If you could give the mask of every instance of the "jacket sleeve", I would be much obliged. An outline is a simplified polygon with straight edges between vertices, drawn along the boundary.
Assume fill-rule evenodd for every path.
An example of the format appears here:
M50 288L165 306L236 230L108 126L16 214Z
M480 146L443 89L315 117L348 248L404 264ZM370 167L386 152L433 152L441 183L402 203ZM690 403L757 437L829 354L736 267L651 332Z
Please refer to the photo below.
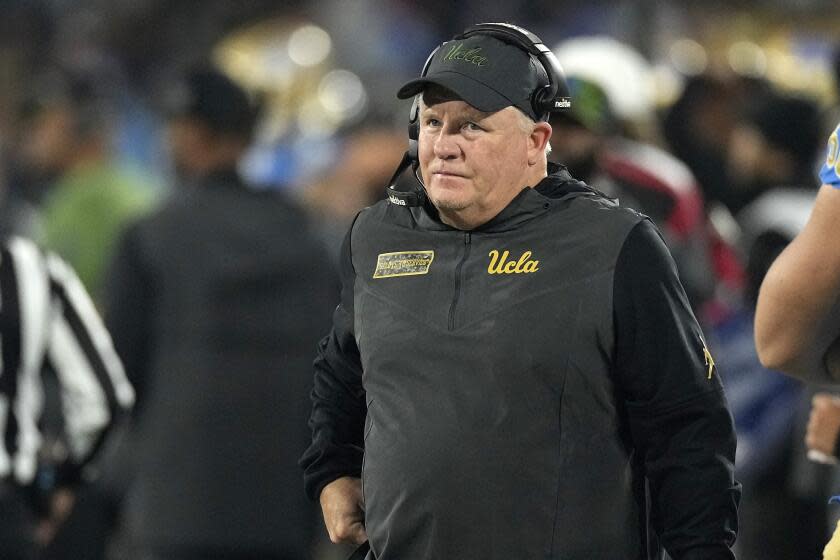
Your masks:
M307 496L317 501L324 486L336 479L345 476L360 477L363 454L363 430L366 413L365 394L362 384L362 371L359 352L354 335L354 272L351 257L352 226L343 243L340 256L341 301L334 313L332 331L319 343L314 364L314 382L311 394L312 408L309 423L312 433L312 443L298 462L304 471L304 480Z
M83 468L96 458L107 435L122 415L134 404L134 392L125 375L122 364L113 346L112 341L87 292L71 267L54 254L48 254L46 260L53 305L47 330L46 359L56 374L61 387L61 397L69 448L68 462L60 467L59 477L63 483L74 483L81 476Z
M614 279L615 369L627 412L633 443L645 470L650 492L652 526L662 544L674 560L735 558L730 550L737 532L737 506L740 496L740 485L734 480L735 437L733 421L719 380L699 326L691 311L672 259L659 233L650 221L645 220L636 225L625 241L617 262Z

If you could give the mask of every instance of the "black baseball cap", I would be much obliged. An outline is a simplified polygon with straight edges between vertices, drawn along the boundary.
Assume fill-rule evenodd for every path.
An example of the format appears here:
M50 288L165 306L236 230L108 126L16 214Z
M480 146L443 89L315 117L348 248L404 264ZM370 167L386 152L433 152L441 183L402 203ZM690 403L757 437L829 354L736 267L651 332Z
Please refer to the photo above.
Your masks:
M443 44L434 52L425 75L404 84L397 93L397 98L406 99L421 93L428 85L432 84L445 88L480 111L494 112L509 106L517 107L534 120L539 120L531 104L532 92L548 83L548 77L539 62L522 48L485 34L475 34L462 39L454 39Z
M258 115L257 108L243 88L238 85L225 75L211 68L201 67L187 72L169 86L163 97L163 112L168 119L191 118L201 121L218 133L236 134L246 137L250 136Z

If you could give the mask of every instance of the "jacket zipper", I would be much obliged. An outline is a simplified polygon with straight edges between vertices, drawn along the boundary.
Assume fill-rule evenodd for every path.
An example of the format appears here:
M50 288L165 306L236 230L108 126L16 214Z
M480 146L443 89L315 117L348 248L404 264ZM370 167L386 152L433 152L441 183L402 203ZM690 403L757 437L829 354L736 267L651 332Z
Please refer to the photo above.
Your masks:
M451 332L455 327L455 314L460 295L461 274L462 268L470 253L471 241L471 232L464 232L464 251L461 259L457 265L456 270L454 288L454 293L449 313L448 328Z

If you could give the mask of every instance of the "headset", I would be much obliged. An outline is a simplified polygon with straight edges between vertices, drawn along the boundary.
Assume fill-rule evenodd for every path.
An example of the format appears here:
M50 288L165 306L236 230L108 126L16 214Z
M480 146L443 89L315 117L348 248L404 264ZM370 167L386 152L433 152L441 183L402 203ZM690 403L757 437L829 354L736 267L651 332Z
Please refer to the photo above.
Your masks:
M508 23L485 23L471 26L452 40L462 40L474 35L487 35L504 42L518 47L527 53L537 62L536 67L541 70L544 83L533 91L530 97L530 103L534 113L540 121L547 121L551 113L566 111L570 108L570 90L561 66L553 52L545 46L540 38L524 28ZM409 114L408 137L408 149L390 182L386 190L390 201L399 206L421 206L425 201L425 191L417 174L419 151L418 143L420 126L419 119L419 96L415 96ZM410 164L422 188L407 191L397 189L395 185L396 180ZM419 77L425 77L436 53L449 42L444 42L434 49L425 62Z

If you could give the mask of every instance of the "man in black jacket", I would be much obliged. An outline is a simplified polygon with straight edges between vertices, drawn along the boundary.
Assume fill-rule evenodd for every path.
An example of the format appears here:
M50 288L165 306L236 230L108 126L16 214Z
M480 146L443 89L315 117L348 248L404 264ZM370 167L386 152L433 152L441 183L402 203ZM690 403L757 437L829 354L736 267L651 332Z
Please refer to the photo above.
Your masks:
M114 268L106 317L129 376L137 385L136 475L129 493L126 515L130 531L143 559L236 558L283 560L307 558L318 516L299 489L296 461L307 442L305 397L311 385L311 344L325 329L334 303L334 277L325 251L311 232L302 211L278 193L251 189L240 179L235 166L249 141L254 115L244 91L216 72L200 71L185 77L180 95L173 98L169 123L174 158L184 184L161 209L130 228L122 240Z
M331 332L321 343L315 365L311 446L301 459L308 495L320 501L330 537L337 542L370 542L369 559L659 559L663 546L673 559L731 559L740 490L733 474L735 438L721 383L660 234L645 216L619 207L545 159L551 131L547 113L568 106L560 73L536 37L510 25L488 24L471 29L438 48L420 76L399 90L402 98L418 95L417 159L424 190L393 195L358 215L345 241L342 260L343 292Z

